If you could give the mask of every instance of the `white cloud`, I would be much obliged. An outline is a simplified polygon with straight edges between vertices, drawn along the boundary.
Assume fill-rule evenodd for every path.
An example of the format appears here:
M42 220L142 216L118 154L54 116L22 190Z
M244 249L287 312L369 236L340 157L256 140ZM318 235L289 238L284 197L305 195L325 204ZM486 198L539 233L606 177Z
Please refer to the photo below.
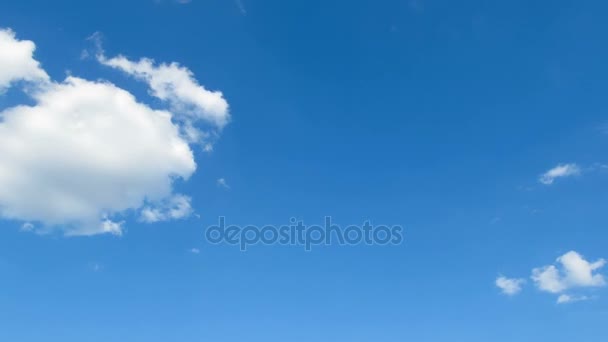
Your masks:
M193 248L189 250L192 254L199 254L200 252L201 251L197 248Z
M0 93L10 87L12 83L17 81L44 82L48 81L49 77L45 71L41 69L39 62L32 57L35 50L35 44L31 41L16 39L15 33L9 29L0 29Z
M576 302L589 300L589 297L585 296L574 296L566 294L563 294L558 297L557 302L559 304L563 304Z
M594 262L590 262L578 253L574 251L570 251L557 258L555 264L536 268L532 270L531 278L538 289L542 291L558 295L557 303L562 304L588 300L592 298L582 294L578 295L572 295L570 290L575 290L579 292L593 288L605 286L607 284L603 275L597 271L606 265L606 260L600 259ZM496 279L496 286L500 288L504 294L512 296L520 293L526 280L501 276Z
M90 235L101 234L106 233L120 236L123 234L123 230L125 221L115 222L109 219L104 219L101 223L99 227L97 227L94 225L89 226L81 224L74 230L66 231L66 235Z
M36 231L45 232L57 229L68 235L91 235L105 233L119 235L123 233L125 221L116 218L144 209L142 217L156 216L148 222L185 217L191 213L190 198L174 194L173 184L176 179L187 180L196 169L189 138L184 135L184 121L175 118L185 114L174 112L179 108L174 102L188 97L191 92L216 99L201 103L207 116L222 124L221 116L227 121L227 105L219 93L204 94L188 70L172 64L150 69L150 75L143 71L142 77L150 81L156 95L173 103L172 111L158 110L137 101L131 93L108 82L87 80L71 76L60 82L52 82L31 55L35 48L32 42L25 44L15 39L11 31L0 31L0 84L21 79L44 85L29 94L35 104L17 106L0 111L0 210L0 217L35 223ZM5 72L14 64L15 54L25 67L17 71ZM193 118L186 123L193 127L196 122Z
M518 294L522 290L522 286L526 281L523 279L508 278L503 276L501 276L496 279L495 285L501 289L504 294L511 296Z
M559 266L551 265L533 269L531 278L539 289L546 292L555 293L561 293L572 288L598 287L605 286L606 282L603 276L596 271L604 266L606 262L604 258L592 263L587 261L578 253L573 250L559 257L556 261Z
M224 127L229 120L228 104L221 91L210 91L198 83L190 70L174 62L170 64L162 63L157 65L152 59L144 58L137 61L132 61L123 56L119 56L112 58L107 58L100 52L97 57L100 63L122 71L148 83L151 90L151 95L171 104L174 111L187 114L187 119L197 120L201 119L209 122L220 128Z
M562 178L572 176L581 175L581 168L576 164L570 163L572 164L561 164L551 169L540 176L539 180L542 184L549 185L553 184L557 178Z
M23 223L20 229L20 230L24 232L28 232L33 231L35 227L32 223L28 222L24 222L26 223Z
M150 223L156 222L187 218L192 213L191 202L191 198L183 195L175 195L157 204L156 206L148 206L141 210L141 220Z
M227 182L224 178L218 178L216 182L218 186L226 189L230 189L230 187Z
M561 277L558 270L555 266L551 265L540 268L534 268L532 274L532 278L536 284L538 288L544 291L554 293L558 293L564 291L566 288L565 284L562 282Z
M3 121L0 125L0 194L0 215L9 218L43 222L49 225L75 225L80 227L67 233L74 234L104 232L119 233L120 225L105 222L99 227L94 227L101 217L140 207L145 200L159 200L171 194L174 177L186 179L194 172L196 166L190 146L179 136L178 129L171 121L171 113L154 110L137 102L131 94L108 83L92 82L69 76L62 84L53 84L35 96L36 105L12 107L0 113Z
M203 151L205 152L209 152L207 153L213 152L213 148L214 149L212 144L208 143L207 143L203 145Z

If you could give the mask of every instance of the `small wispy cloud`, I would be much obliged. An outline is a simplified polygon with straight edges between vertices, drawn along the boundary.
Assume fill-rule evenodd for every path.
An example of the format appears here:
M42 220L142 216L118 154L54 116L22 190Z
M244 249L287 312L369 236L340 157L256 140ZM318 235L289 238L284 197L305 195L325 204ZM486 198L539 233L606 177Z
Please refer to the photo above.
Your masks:
M423 12L424 8L424 4L422 0L409 0L408 2L408 6L412 11L420 13L421 12Z
M500 221L501 223L502 218L497 216L498 217L495 217L490 220L490 224L494 225L499 223Z
M608 164L602 163L594 163L589 169L592 171L607 171L608 169Z
M184 219L190 216L193 212L191 204L191 198L183 195L175 195L168 199L152 206L147 206L141 210L140 220L144 222L151 223L158 222L181 219Z
M244 4L242 0L235 0L235 3L237 7L241 13L243 15L247 15L247 11Z
M521 292L522 286L526 282L524 279L512 278L508 278L503 276L499 276L495 282L496 286L501 289L502 293L509 296L513 296Z
M557 302L559 304L573 303L575 302L586 301L590 299L589 297L585 296L576 296L565 294L563 294L558 297Z
M203 146L203 151L208 153L213 152L213 148L214 149L212 144L208 143Z
M197 248L191 248L189 251L190 253L195 254L200 254L200 250Z
M572 163L568 164L560 164L541 175L539 179L539 182L545 185L550 185L554 183L557 178L563 178L580 175L582 172L581 168L577 164Z
M97 262L96 262L89 263L89 269L94 272L99 272L103 270L103 265Z
M216 182L217 186L226 189L230 189L230 187L225 179L226 178L218 178Z
M33 231L35 227L32 223L28 222L25 223L24 222L20 228L21 231L25 232L29 232Z

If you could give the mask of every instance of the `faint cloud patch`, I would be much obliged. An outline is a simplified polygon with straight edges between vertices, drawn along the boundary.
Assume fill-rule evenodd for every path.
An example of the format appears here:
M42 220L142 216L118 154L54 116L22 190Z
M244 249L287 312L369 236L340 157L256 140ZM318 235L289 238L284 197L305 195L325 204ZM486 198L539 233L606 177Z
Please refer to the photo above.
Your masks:
M408 6L411 11L418 13L422 13L424 10L424 2L421 0L409 0L408 2Z
M208 143L203 146L203 151L209 153L213 152L214 148L212 144Z
M586 296L579 296L563 294L558 297L557 302L558 304L562 304L571 303L589 300L592 299Z
M188 217L192 214L191 199L190 197L178 194L173 196L170 198L154 205L145 207L141 212L140 220L144 222L151 223L163 221L167 221L177 219L183 219Z
M608 164L599 163L595 163L588 169L591 171L608 171Z
M32 223L28 222L25 222L20 228L21 231L24 232L32 232L35 228L35 227Z
M534 189L534 187L530 186L519 185L518 187L517 185L517 190L522 192L526 192L533 191Z
M241 13L243 15L247 15L247 10L242 0L235 0L235 3L237 7Z
M92 262L90 263L89 263L88 267L91 271L96 272L100 272L104 269L103 265L97 262Z
M225 179L226 178L218 178L216 182L217 186L226 189L230 189L230 187Z

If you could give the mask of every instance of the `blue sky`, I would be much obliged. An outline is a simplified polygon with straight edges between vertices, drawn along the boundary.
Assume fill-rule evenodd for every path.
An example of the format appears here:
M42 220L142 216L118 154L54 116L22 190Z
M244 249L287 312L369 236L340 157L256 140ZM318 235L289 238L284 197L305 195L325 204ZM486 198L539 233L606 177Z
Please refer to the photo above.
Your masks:
M86 2L21 0L0 4L0 27L14 33L0 52L0 205L0 341L336 341L605 341L608 300L601 261L607 253L608 120L605 93L608 86L606 3L598 1L510 1L506 2L417 0L367 1L192 0L188 3L160 0ZM299 246L254 246L243 253L233 246L207 244L204 230L221 216L238 225L288 224L291 217L319 225L327 214L343 226L365 222L404 226L404 243L393 246L320 246L307 253ZM80 109L110 113L110 130L93 126L98 150L69 145L73 124L67 111L53 112L53 94ZM181 67L170 69L183 83L154 88L162 63L178 62ZM88 208L68 207L48 189L65 190L91 202ZM42 119L17 105L38 107L53 127L44 137L28 134ZM138 112L142 120L154 117L163 109L173 121L133 122L126 113ZM116 193L115 184L136 190L135 200ZM184 133L191 123L203 135L188 141ZM111 216L90 218L118 201ZM169 172L180 176L166 188L160 186ZM28 53L2 65L17 47ZM37 49L33 52L17 41L33 41ZM12 170L26 182L7 181ZM155 219L144 220L144 209L153 211ZM147 70L140 57L156 60ZM83 82L64 81L67 74ZM168 147L180 145L193 153Z

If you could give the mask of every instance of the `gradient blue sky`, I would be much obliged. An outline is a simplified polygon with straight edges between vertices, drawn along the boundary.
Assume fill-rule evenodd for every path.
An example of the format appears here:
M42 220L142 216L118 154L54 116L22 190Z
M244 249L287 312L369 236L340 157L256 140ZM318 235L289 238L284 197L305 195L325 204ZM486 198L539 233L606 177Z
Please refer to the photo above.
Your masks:
M65 237L20 232L20 222L0 220L0 340L13 342L206 341L494 341L606 341L608 313L608 292L601 288L584 289L590 300L558 306L555 296L539 290L529 277L533 268L551 264L561 255L573 249L592 261L608 256L608 173L601 165L607 163L608 20L608 3L600 1L482 1L394 0L374 1L194 0L186 5L167 0L107 1L100 2L19 0L0 4L0 25L37 44L35 56L54 79L62 80L66 72L90 79L105 78L145 99L145 87L80 55L92 33L102 32L106 54L179 62L189 68L204 86L221 90L231 107L232 122L224 129L212 154L194 148L198 169L191 179L176 186L191 198L198 217L149 225L128 220L124 236ZM300 247L256 246L243 253L233 246L215 246L204 242L204 228L223 216L233 224L287 224L291 216L321 224L326 214L342 225L361 224L364 220L405 226L405 242L398 246L318 247L307 253ZM579 176L559 178L549 186L538 181L541 174L562 163L574 163L582 169ZM528 279L524 289L516 296L505 296L493 282L500 275ZM12 90L0 97L0 110L22 101L23 95ZM216 185L217 178L225 178L231 189Z

